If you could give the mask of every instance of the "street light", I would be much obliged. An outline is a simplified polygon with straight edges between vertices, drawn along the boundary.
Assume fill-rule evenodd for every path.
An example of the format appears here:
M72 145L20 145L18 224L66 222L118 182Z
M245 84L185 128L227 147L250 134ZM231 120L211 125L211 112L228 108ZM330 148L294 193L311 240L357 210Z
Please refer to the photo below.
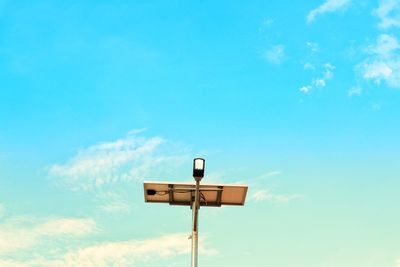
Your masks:
M199 179L200 180L204 177L205 161L203 158L195 158L193 162L193 176L196 181Z
M205 160L201 158L195 158L193 162L193 176L196 183L148 182L144 182L144 188L145 202L154 203L168 203L171 205L181 205L190 206L192 210L192 246L192 267L198 267L198 212L200 206L215 207L221 207L221 205L244 205L248 187L247 185L228 184L204 184L200 185L200 181L204 176Z

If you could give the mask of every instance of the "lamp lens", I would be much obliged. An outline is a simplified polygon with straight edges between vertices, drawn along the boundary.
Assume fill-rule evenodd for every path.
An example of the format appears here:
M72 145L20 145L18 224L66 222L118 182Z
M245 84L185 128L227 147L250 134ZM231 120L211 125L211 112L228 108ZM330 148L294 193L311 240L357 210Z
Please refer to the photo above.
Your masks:
M194 169L197 170L204 170L204 160L202 159L195 159Z

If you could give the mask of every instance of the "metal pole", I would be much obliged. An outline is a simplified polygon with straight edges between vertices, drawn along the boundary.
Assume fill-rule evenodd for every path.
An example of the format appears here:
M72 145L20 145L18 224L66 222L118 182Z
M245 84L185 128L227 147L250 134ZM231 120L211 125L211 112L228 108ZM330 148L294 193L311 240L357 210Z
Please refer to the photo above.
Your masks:
M194 201L192 201L192 267L197 267L198 265L198 210L200 206L200 194L199 185L200 181L196 179L196 187L195 192Z

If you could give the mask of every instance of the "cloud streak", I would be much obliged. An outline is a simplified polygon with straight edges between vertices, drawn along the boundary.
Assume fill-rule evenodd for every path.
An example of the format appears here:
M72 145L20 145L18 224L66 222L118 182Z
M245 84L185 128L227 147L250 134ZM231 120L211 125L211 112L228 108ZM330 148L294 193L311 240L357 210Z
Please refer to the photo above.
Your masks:
M187 239L187 234L177 234L167 235L152 239L141 241L112 242L100 244L83 248L65 255L64 260L64 266L68 267L77 266L93 267L118 266L139 266L139 262L147 262L156 259L160 259L190 253L190 240ZM203 254L210 255L217 253L215 250L209 250L202 248Z
M28 249L42 242L47 238L55 239L73 237L82 237L94 233L97 229L96 224L93 220L89 219L65 218L53 218L40 222L31 218L22 217L11 219L0 225L0 255L21 250L22 249Z
M348 91L348 95L349 97L356 96L360 96L362 93L362 88L358 86L353 86L355 87L351 87Z
M74 267L78 266L87 267L107 267L111 266L128 267L134 267L139 266L144 262L149 262L190 253L190 241L185 233L178 233L145 240L133 240L125 241L105 242L75 249L55 258L33 258L25 260L12 259L10 260L0 260L0 265L10 267L39 267L53 266ZM204 239L201 239L199 249L203 255L211 256L219 253L214 249L204 246Z
M141 181L149 178L153 171L164 164L169 164L172 166L179 164L186 160L186 156L182 150L177 150L170 147L164 151L163 148L171 144L162 138L158 137L153 137L149 138L135 136L137 132L131 133L126 137L113 141L100 143L81 150L74 156L64 163L51 165L48 169L50 176L60 178L71 190L83 190L88 191L108 185L112 185L119 182L136 181Z
M300 195L293 195L275 194L270 191L271 190L265 189L267 190L259 190L252 194L251 198L255 201L257 202L266 201L281 203L285 203L290 202L290 201L301 197Z
M65 164L56 164L50 167L49 172L53 175L67 178L70 183L77 185L83 178L87 180L81 184L84 189L87 189L91 186L100 186L106 183L112 183L121 178L127 180L135 178L140 179L142 174L145 172L150 162L146 160L152 153L163 141L162 139L157 137L148 139L133 139L135 138L122 139L112 142L103 143L95 145L81 151ZM142 163L135 166L131 166L129 172L123 173L121 177L114 175L114 170L122 167L129 162L138 162L139 160Z
M325 2L316 8L310 11L307 16L306 19L307 24L310 24L314 22L317 17L326 13L330 13L335 12L339 10L341 10L348 6L348 4L352 1L350 0L326 0Z

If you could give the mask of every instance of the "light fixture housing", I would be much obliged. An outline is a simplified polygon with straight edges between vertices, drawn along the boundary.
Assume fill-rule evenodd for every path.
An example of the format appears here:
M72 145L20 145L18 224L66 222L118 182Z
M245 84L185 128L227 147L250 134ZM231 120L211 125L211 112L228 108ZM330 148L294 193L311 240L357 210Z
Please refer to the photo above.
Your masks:
M193 162L193 176L196 180L198 179L200 180L204 177L205 161L203 158L195 158Z

